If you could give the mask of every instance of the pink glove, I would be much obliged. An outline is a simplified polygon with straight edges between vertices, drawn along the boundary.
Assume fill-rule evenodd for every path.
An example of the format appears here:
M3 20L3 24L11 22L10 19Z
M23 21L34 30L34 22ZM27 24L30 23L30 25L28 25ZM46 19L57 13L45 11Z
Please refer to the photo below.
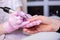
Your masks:
M25 24L30 22L26 22L26 21L24 22L23 21L27 19L25 19L23 18L23 16L21 16L20 14L24 14L20 12L14 12L15 13L9 14L9 16L7 22L5 22L3 26L6 32L9 33L23 26ZM24 19L24 20L23 19Z
M4 25L3 26L6 32L9 33L16 30L21 27L24 28L25 27L29 27L37 25L39 25L41 21L38 21L38 20L30 23L30 21L26 21L30 18L32 18L32 16L23 12L15 12L11 14L10 14L8 18L8 21L4 23ZM29 24L28 26L24 26L28 24ZM35 25L30 25L33 24Z
M27 19L33 18L31 17L36 17L38 15L32 16L29 14L23 13L25 12L20 12L20 15L25 19L23 23L21 24L23 25L22 28L27 28L35 26L40 24L41 22L41 20L36 20L32 22L29 21L29 22L30 23L26 23L24 22L29 20Z

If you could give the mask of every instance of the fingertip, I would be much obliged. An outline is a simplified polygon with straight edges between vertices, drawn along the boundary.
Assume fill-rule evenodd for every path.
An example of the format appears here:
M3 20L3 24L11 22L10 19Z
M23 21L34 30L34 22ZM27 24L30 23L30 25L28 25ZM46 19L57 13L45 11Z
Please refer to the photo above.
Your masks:
M32 16L35 17L39 15L37 15Z
M23 29L23 32L26 34L32 34L30 33L32 32L27 29Z
M26 32L29 30L25 28L24 27L23 31Z

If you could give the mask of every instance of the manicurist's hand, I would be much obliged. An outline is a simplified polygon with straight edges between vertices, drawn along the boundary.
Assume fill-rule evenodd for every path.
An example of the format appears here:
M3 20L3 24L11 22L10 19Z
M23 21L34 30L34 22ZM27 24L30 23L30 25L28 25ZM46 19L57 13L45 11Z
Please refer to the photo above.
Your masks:
M8 20L7 21L1 24L0 25L0 34L6 33L10 33L22 27L26 24L30 22L26 21L24 23L24 20L28 20L22 16L26 15L25 14L25 13L21 11L19 12L14 12L10 14L9 13Z

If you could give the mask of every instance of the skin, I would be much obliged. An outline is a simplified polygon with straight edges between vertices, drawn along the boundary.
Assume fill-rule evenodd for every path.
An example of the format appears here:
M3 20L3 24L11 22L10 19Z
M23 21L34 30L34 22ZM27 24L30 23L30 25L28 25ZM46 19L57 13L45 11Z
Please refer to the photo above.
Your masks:
M38 16L34 17L30 19L29 20L29 21L40 20L43 22L39 25L35 26L34 26L30 28L24 28L23 30L24 32L29 34L33 34L41 32L56 32L60 27L60 20L58 19L54 19L49 17L43 16Z

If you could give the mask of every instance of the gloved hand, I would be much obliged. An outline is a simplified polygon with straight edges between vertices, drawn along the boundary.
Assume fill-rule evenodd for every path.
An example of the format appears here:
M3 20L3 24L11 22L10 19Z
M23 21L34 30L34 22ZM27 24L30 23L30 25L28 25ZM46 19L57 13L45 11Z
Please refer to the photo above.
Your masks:
M3 26L7 34L8 33L9 33L18 29L21 27L23 28L27 27L24 25L29 24L28 27L31 27L29 26L32 24L29 23L34 23L34 25L32 26L39 25L41 21L40 20L37 25L37 21L39 20L33 22L27 21L29 18L32 18L32 16L23 12L15 12L11 14L10 13L7 21L8 22L5 22Z
M25 24L29 22L24 21L26 22L24 24L23 22L25 19L20 15L21 13L23 16L23 13L19 12L15 12L10 14L9 15L7 22L5 22L3 26L6 32L9 33L16 30L21 27ZM23 20L23 19L24 19L24 20Z

